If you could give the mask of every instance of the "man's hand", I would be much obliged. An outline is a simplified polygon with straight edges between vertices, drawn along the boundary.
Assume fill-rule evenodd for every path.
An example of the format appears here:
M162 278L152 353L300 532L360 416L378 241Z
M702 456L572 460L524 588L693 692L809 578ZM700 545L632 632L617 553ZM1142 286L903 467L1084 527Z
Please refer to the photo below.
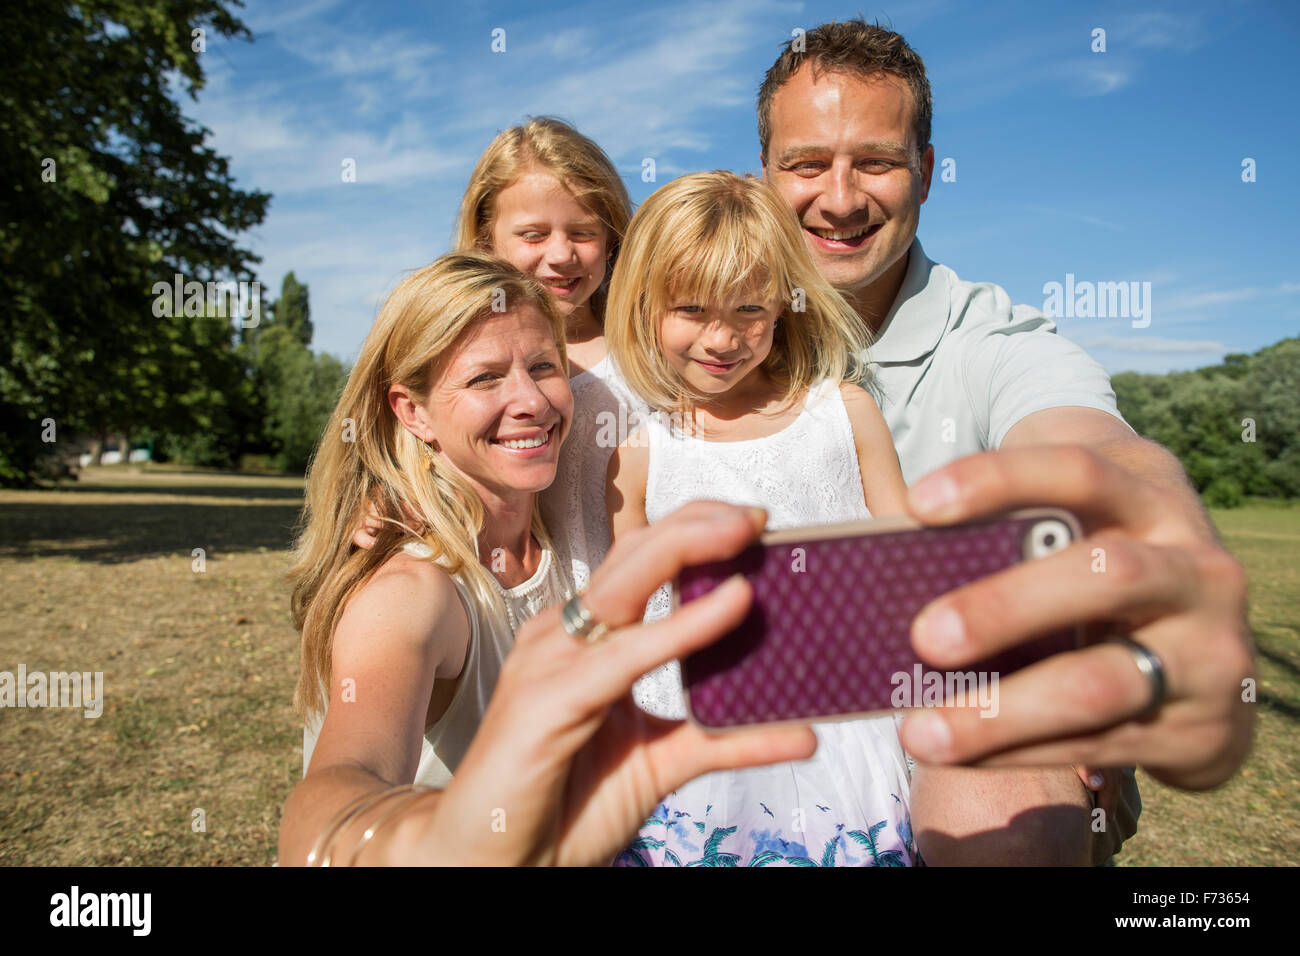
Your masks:
M1084 524L1086 539L1048 557L1027 563L959 589L932 603L914 622L913 641L918 653L937 667L954 669L1050 630L1087 621L1115 623L1160 657L1166 672L1166 697L1157 714L1136 720L1149 704L1150 688L1128 649L1103 643L1043 661L1002 681L1000 716L982 720L974 709L951 708L910 715L902 726L903 745L920 760L943 764L1034 765L1082 763L1092 767L1139 765L1162 783L1202 790L1222 783L1239 767L1249 749L1255 716L1254 705L1242 701L1242 683L1253 671L1253 650L1245 618L1246 581L1240 565L1208 534L1183 496L1159 483L1140 478L1087 448L1056 445L1005 449L966 457L923 478L909 492L909 509L926 524L950 524L1025 506L1058 506L1073 511Z

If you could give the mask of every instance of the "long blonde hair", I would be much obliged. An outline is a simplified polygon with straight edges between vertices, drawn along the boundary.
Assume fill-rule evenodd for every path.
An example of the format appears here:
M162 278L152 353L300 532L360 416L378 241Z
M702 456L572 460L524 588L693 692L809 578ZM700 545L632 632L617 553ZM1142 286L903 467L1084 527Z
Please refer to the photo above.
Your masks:
M497 196L533 166L549 172L571 192L579 203L596 215L606 228L610 266L617 262L620 245L631 217L631 200L614 164L597 144L560 119L539 117L501 132L484 151L474 169L461 202L453 240L456 251L491 251ZM606 281L592 296L590 303L597 321L603 321L609 272Z
M870 332L854 310L817 270L793 212L773 187L755 178L720 170L685 175L661 187L644 202L633 217L611 283L605 323L606 341L629 385L655 410L679 413L698 399L664 357L658 341L658 323L676 295L702 302L721 302L738 290L755 284L763 296L783 302L771 350L761 366L781 391L781 402L789 402L822 378L838 380L861 377L860 360L870 341Z
M290 576L294 624L301 632L301 672L294 698L295 711L304 719L322 712L325 701L322 690L330 684L333 633L347 603L404 543L419 539L433 551L429 558L470 586L481 608L504 616L505 610L488 570L479 561L477 539L486 517L483 503L471 486L437 454L427 464L421 441L405 429L387 402L390 385L404 384L417 402L425 402L439 366L451 355L462 335L485 315L532 304L547 318L566 371L564 323L551 295L540 284L503 261L481 252L450 253L406 277L388 297L367 337L308 469L305 501ZM364 520L368 505L374 505L382 524L372 549L354 547L351 536ZM534 507L531 530L545 546L550 544L538 508ZM418 535L407 524L404 506L424 523Z

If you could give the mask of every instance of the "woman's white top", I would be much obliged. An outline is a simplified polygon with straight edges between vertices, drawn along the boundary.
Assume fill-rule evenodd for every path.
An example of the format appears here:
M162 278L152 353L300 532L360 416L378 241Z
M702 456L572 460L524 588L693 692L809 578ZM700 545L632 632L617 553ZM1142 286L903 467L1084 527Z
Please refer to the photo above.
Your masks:
M469 622L469 639L466 657L456 691L444 714L425 732L414 783L435 787L445 786L470 745L497 682L504 659L513 646L516 629L534 614L565 599L566 588L560 568L550 549L544 548L537 570L527 581L508 589L493 580L505 606L507 619L480 607L472 589L457 575L451 575ZM324 714L318 720L304 729L303 771L306 775ZM428 557L432 551L420 542L410 542L403 549L414 557Z
M610 354L590 369L569 380L575 406L570 430L562 447L556 477L552 485L540 494L543 518L575 591L586 587L591 570L602 563L611 545L611 536L605 503L607 465L615 449L642 425L648 411L646 404L629 389Z
M618 858L616 865L910 865L913 855L909 808L909 775L894 716L817 724L818 752L807 761L712 773L693 780L665 798L634 841ZM769 530L868 518L852 428L838 384L827 379L811 388L799 418L777 433L756 439L731 442L706 441L683 434L666 416L650 416L646 516L651 524L693 499L704 498L767 508ZM634 691L641 708L665 717L685 716L679 671L675 660L640 679ZM672 593L666 586L652 598L646 617L654 620L669 613Z

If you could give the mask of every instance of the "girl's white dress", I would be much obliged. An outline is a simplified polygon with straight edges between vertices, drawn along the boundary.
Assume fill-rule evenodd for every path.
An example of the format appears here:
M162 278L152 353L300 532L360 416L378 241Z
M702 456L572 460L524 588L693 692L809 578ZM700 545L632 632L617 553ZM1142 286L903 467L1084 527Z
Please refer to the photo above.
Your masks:
M818 751L807 761L720 772L697 778L666 797L614 865L737 866L790 865L801 866L912 865L914 861L908 799L910 774L897 732L897 717L817 723ZM747 441L713 442L686 436L664 416L652 415L648 419L649 459L645 515L651 524L685 503L700 498L765 506L769 530L868 518L850 421L837 383L826 380L811 388L799 418L776 434ZM685 715L676 661L642 678L635 693L642 708L668 718ZM647 621L669 613L672 593L665 585L648 604Z
M575 409L569 432L562 447L555 480L540 496L543 518L574 591L585 588L592 568L600 567L610 547L611 537L605 504L606 475L609 461L615 449L642 425L648 411L646 404L628 388L612 357L608 355L590 369L569 380Z

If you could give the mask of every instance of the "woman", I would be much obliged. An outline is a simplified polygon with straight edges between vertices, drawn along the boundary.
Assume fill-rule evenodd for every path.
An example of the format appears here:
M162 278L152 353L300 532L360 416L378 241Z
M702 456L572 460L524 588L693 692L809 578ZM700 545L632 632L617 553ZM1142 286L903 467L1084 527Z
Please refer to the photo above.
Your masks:
M802 727L743 731L711 737L693 725L650 718L635 707L628 692L638 675L709 644L736 625L747 613L753 596L744 580L732 581L655 625L639 626L645 601L662 579L674 577L683 566L731 558L752 541L766 520L761 510L697 501L615 546L584 594L585 610L612 629L597 644L577 637L562 622L560 607L543 611L523 626L474 742L447 788L403 798L406 789L344 766L318 767L292 791L285 807L278 851L281 865L315 862L405 865L430 864L599 864L611 859L663 795L695 776L715 770L808 757L816 745L811 731Z
M560 120L542 116L503 131L485 149L472 172L461 203L453 239L456 250L491 252L537 280L554 295L563 323L575 411L565 453L561 457L555 482L541 496L542 511L574 591L581 590L608 550L611 538L603 505L606 464L615 447L640 425L646 405L630 391L608 353L603 328L608 281L632 212L630 199L614 164L595 142ZM367 522L353 537L358 546L370 547L374 522Z
M446 782L469 745L521 621L564 598L564 584L537 508L537 493L553 481L558 454L572 418L561 318L548 291L499 260L471 252L449 255L405 278L385 304L361 351L308 474L305 522L292 572L294 621L301 630L302 670L294 702L305 720L304 765L310 779L325 768L336 768L345 791L393 780L434 785ZM378 507L381 526L373 549L351 549L350 535L366 502ZM405 514L418 516L419 534L406 527Z

